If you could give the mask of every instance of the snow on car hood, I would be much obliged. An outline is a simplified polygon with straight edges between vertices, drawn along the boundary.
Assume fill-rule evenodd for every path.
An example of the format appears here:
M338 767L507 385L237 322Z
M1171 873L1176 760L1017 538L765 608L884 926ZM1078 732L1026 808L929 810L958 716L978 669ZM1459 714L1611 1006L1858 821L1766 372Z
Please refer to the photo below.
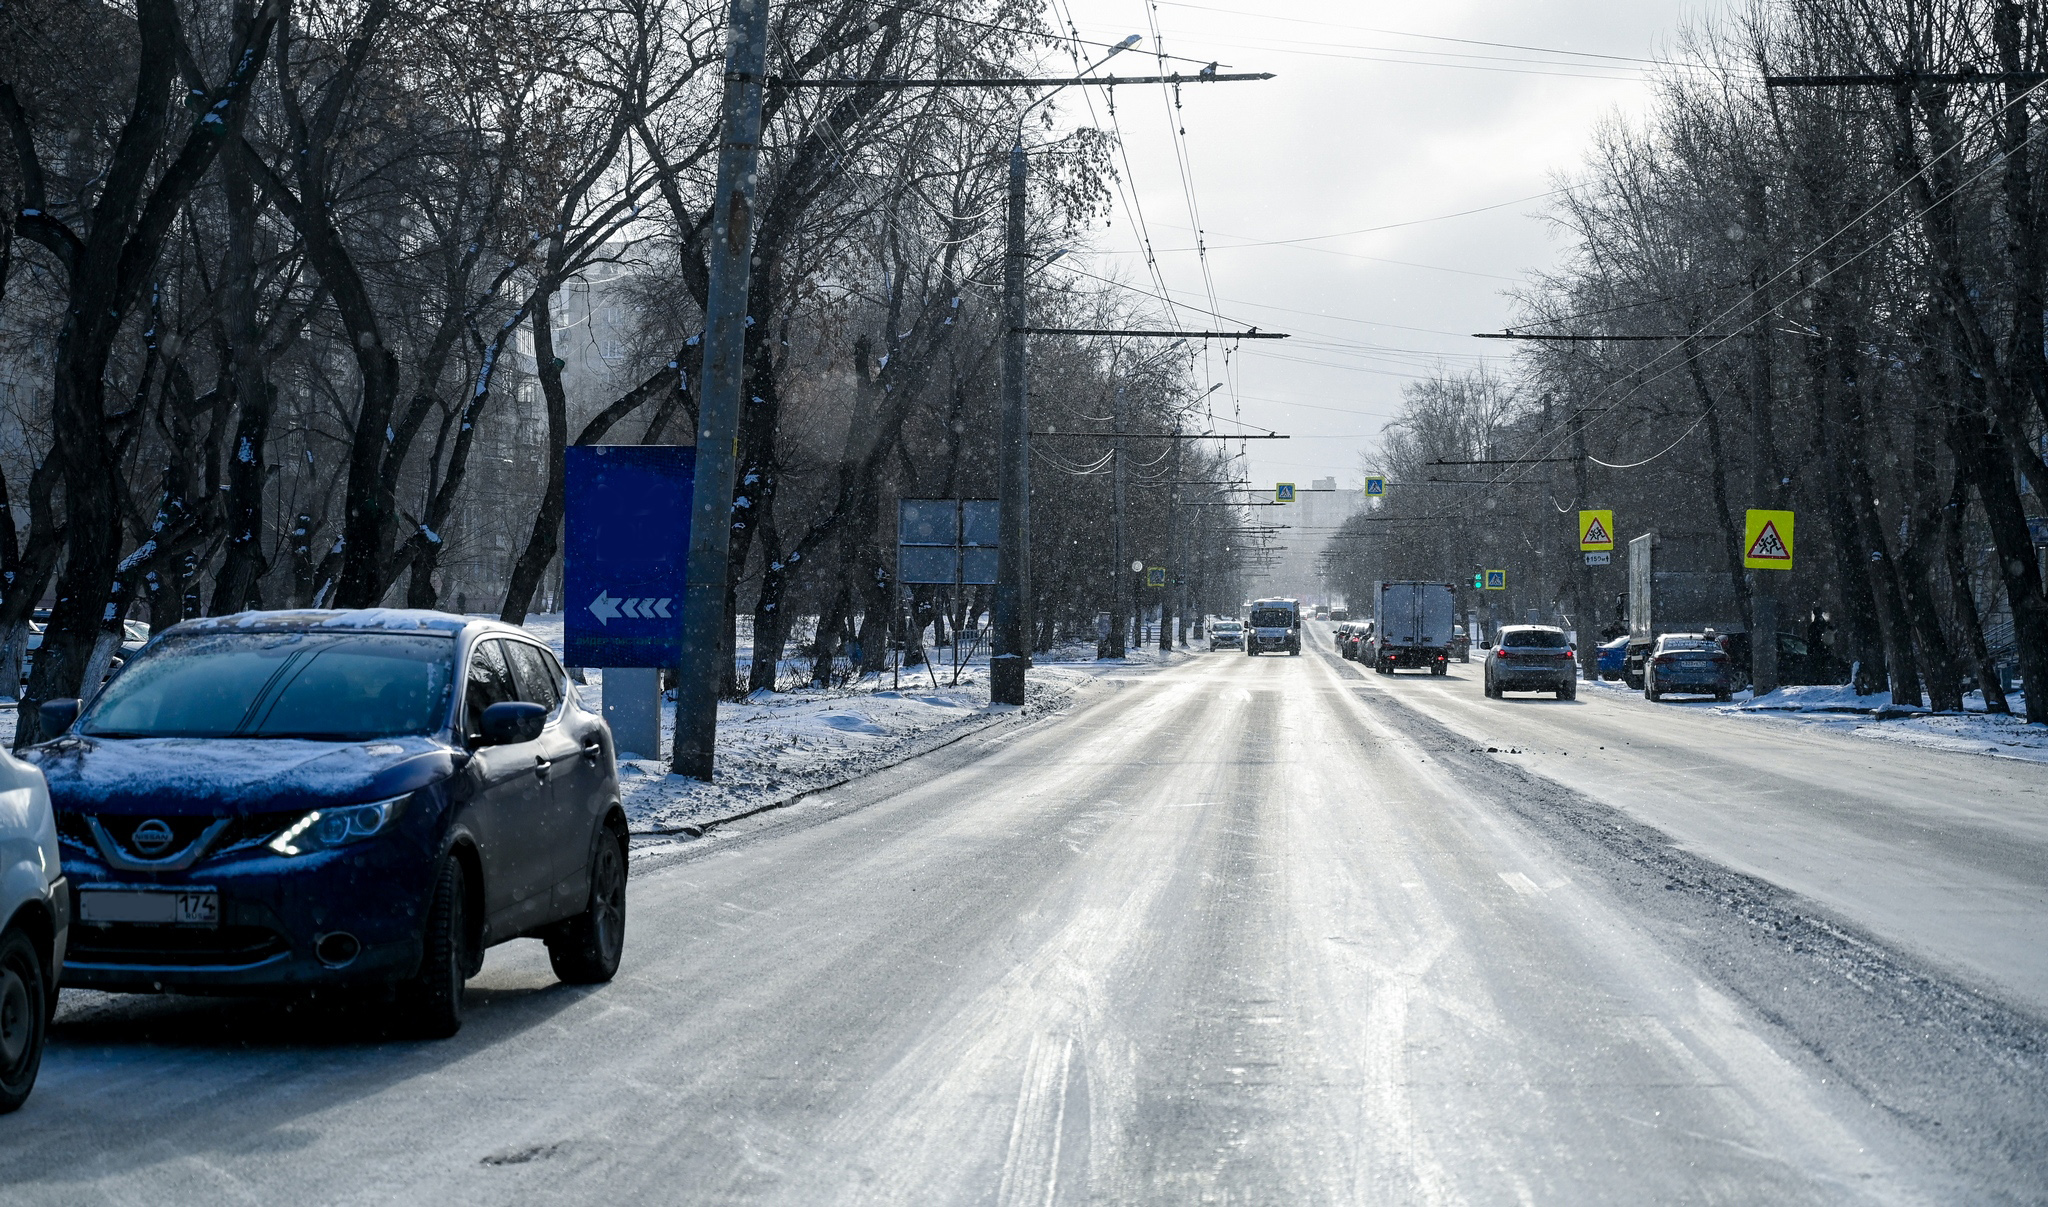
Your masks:
M408 736L348 743L283 739L164 738L112 739L70 736L26 752L45 774L56 807L84 812L231 815L377 800L415 790L450 774L465 756L432 737Z

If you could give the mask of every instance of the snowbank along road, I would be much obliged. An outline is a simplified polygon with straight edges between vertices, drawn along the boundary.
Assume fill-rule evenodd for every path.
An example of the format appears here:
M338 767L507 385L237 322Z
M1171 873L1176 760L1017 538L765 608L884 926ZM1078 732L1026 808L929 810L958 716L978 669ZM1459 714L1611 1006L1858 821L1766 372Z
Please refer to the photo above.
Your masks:
M2040 769L1844 739L1583 692L1577 705L1482 699L1476 661L1444 678L1371 676L1316 647L1301 658L1201 657L1157 674L1110 681L1061 718L1001 729L666 853L633 880L625 970L597 990L555 985L536 943L498 948L477 981L469 1025L443 1044L388 1042L346 1009L173 999L83 998L65 1006L35 1099L0 1125L0 1185L9 1204L115 1201L909 1203L1933 1203L2048 1201L2048 1051L2041 932Z

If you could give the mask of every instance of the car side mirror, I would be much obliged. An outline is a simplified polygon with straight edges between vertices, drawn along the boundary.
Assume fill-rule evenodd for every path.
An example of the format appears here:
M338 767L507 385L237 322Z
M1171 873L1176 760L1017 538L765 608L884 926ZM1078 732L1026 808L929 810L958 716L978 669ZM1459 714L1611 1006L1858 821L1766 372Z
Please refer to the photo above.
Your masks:
M480 720L480 728L485 745L510 744L533 740L539 737L546 724L547 710L539 704L522 701L494 703L485 709Z
M75 721L80 711L80 701L76 698L58 698L42 702L38 711L41 734L46 741L69 729Z
M1493 643L1489 641L1481 641L1481 649L1489 650L1493 647Z

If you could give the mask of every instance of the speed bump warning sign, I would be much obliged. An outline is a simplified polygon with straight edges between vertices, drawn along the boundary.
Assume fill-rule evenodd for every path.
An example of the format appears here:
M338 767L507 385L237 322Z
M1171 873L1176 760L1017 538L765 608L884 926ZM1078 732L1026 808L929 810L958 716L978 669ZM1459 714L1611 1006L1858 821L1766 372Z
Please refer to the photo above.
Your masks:
M1794 546L1794 511L1750 509L1747 513L1744 542L1744 567L1750 569L1790 570L1793 566Z
M1613 526L1613 514L1611 510L1579 510L1579 525L1581 552L1612 551L1614 547Z

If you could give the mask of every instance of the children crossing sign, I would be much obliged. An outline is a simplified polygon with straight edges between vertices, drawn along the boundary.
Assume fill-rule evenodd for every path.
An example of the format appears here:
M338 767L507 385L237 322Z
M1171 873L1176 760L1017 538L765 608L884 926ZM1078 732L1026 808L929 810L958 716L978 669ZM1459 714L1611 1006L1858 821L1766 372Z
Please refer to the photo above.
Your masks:
M1744 544L1744 567L1750 569L1789 570L1793 567L1794 543L1794 512L1787 510L1771 510L1751 509L1747 511Z
M1582 552L1612 551L1614 547L1613 526L1613 514L1611 510L1579 510L1579 522L1580 546Z

